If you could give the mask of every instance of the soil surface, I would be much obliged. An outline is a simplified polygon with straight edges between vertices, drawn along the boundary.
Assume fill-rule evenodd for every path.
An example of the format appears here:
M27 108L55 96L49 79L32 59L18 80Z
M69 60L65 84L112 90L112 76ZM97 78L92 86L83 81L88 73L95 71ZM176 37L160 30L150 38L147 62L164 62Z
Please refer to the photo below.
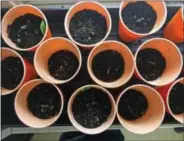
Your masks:
M112 82L117 80L123 75L124 71L124 59L121 55L121 54L116 51L112 50L108 50L101 52L96 55L93 60L92 67L93 72L96 77L101 80L105 82Z
M23 77L24 72L24 68L21 60L19 59L21 58L15 57L8 57L4 59L1 63L1 72L2 70L1 75L2 73L1 78L2 78L1 81L2 87L6 89L11 89L9 90L16 88L20 83Z
M140 50L140 52L138 54L136 62L137 63L137 67L139 72L142 76L142 77L148 81L152 81L155 80L160 77L164 73L166 66L166 61L165 59L160 52L155 49L148 48L146 49Z
M28 103L28 107L30 111L31 111L33 115L41 119L48 119L53 117L57 115L59 112L60 111L62 102L59 94L56 88L50 84L44 83L38 85L29 92L29 95L27 99Z
M169 98L169 103L171 110L173 113L174 114L179 114L184 113L184 84L180 83L178 83L172 88Z
M84 127L89 128L94 128L98 127L105 122L106 122L111 112L112 106L111 108L111 103L109 99L107 94L106 94L102 91L95 88L86 88L77 95L73 103L72 110L74 117L78 123Z
M66 50L62 50L60 51L59 51L53 54L50 58L48 62L48 68L51 75L55 78L59 80L66 80L73 76L77 70L79 65L79 63L78 58L71 52Z
M94 44L98 42L104 38L106 34L107 30L107 26L105 17L97 12L93 10L84 10L77 12L73 17L70 22L70 24L69 26L71 35L74 40L82 44L88 44L86 45Z
M153 8L145 2L143 1L138 1L140 2L130 3L122 10L122 18L126 26L133 31L139 33L146 33L150 32L153 28L155 24L157 19L157 15Z
M121 98L119 102L118 110L120 115L125 119L128 120L135 120L143 116L146 112L148 108L148 104L147 100L144 95L141 92L131 89L127 91L126 91Z
M41 23L43 20L39 17L35 15L31 14L26 14L22 16L21 16L14 20L12 24L8 26L8 35L11 40L19 47L24 48L28 48L32 47L41 41L43 37L43 35L40 28Z

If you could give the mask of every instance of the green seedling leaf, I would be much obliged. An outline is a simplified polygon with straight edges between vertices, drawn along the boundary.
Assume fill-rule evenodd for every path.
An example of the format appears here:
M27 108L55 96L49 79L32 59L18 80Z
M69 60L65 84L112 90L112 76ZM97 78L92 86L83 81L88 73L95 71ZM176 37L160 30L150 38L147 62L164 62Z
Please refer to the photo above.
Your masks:
M82 89L81 92L84 92L90 89L92 87L86 87Z
M45 21L42 21L40 25L40 29L43 35L45 34L46 26Z

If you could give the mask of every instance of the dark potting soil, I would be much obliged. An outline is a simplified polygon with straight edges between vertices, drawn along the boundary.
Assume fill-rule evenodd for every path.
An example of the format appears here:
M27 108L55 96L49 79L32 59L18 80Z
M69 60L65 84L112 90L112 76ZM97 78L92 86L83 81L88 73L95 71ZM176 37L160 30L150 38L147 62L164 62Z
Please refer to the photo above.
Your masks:
M105 122L106 122L111 112L111 103L109 99L107 94L100 90L95 88L87 88L80 92L81 93L77 95L73 103L72 107L72 111L77 122L84 127L89 128L94 128L98 127Z
M19 17L14 20L12 24L8 26L8 35L11 40L18 46L22 48L29 48L35 45L40 42L43 37L40 26L41 26L41 22L43 21L41 18L35 15L31 14L26 14L24 15Z
M29 92L29 95L27 99L28 103L28 107L30 111L31 111L33 115L41 119L47 119L51 118L55 116L59 113L61 106L62 101L61 100L60 96L56 88L50 84L44 83L38 85Z
M138 54L136 62L137 63L137 67L139 72L142 76L144 78L149 81L151 81L155 80L161 76L164 72L166 67L166 61L165 59L160 52L155 49L148 48L146 49L140 50L140 52Z
M24 68L21 60L19 59L21 58L15 57L8 57L4 59L1 63L1 67L2 75L1 74L2 80L1 78L2 82L2 87L6 89L13 89L17 87L21 81L23 77L24 72Z
M62 50L60 51L59 51L53 54L50 58L48 62L48 66L50 74L55 78L61 80L66 80L73 76L77 70L79 65L79 63L78 58L71 52L66 50Z
M141 92L131 89L127 91L122 95L122 96L119 102L118 110L121 117L122 116L124 119L129 120L135 120L139 118L145 114L148 108L148 104L147 100L144 95Z
M112 50L106 50L101 52L94 57L92 65L92 69L95 76L99 79L106 82L112 82L118 79L123 75L124 71L124 59L121 55L121 54L116 51Z
M153 8L150 5L143 1L138 1L140 2L130 3L122 10L122 18L126 26L133 31L139 33L146 33L150 32L153 28L155 24L157 19L157 15Z
M104 38L106 34L107 29L106 20L104 16L93 10L83 10L78 12L73 16L73 17L70 22L69 28L70 28L71 35L74 40L82 44L93 44L98 42Z
M178 83L172 88L169 98L169 103L171 110L174 114L179 114L184 113L184 84Z

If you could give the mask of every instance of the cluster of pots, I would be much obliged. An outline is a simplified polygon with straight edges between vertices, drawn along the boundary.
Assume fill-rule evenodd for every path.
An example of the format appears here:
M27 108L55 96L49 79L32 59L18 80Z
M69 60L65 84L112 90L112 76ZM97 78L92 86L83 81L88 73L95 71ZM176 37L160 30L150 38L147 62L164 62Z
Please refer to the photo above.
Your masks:
M151 132L160 126L164 118L166 111L172 115L178 122L183 123L183 114L174 114L170 107L169 98L172 88L178 83L184 84L184 78L178 78L183 68L183 56L175 43L183 43L184 41L182 28L184 23L182 15L182 9L179 10L167 25L164 30L164 38L153 38L148 40L141 44L134 55L131 51L128 46L119 41L109 40L105 41L111 32L112 22L111 17L108 11L104 6L97 2L79 2L70 8L66 15L64 24L66 33L68 35L69 39L61 37L52 37L46 17L40 9L30 5L18 5L9 10L4 16L2 20L2 36L7 45L13 49L1 47L2 55L1 61L9 57L16 57L20 59L23 65L23 75L21 80L17 86L12 89L8 89L1 87L3 96L19 90L16 95L14 107L18 117L25 125L35 128L43 128L51 125L59 118L62 113L64 105L64 94L57 85L66 83L72 80L79 72L82 65L82 56L78 46L84 49L91 49L87 62L87 69L90 76L97 85L88 85L78 88L69 99L67 112L71 123L80 131L87 134L98 134L108 129L113 122L116 116L123 127L134 133L143 134ZM72 109L73 104L78 94L85 90L93 89L93 88L103 92L108 98L111 109L105 122L95 128L89 128L82 126L76 119ZM96 11L105 17L107 29L104 38L93 44L84 44L80 43L74 39L70 32L70 22L73 16L78 12L86 9ZM30 13L38 16L45 21L45 31L42 39L35 45L28 48L22 48L16 45L9 37L7 33L10 24L17 18L28 13ZM45 83L53 86L59 96L61 104L59 106L59 110L53 117L46 119L39 118L32 114L27 105L30 92L37 86ZM124 71L120 78L114 81L106 82L99 79L95 74L93 70L93 66L94 58L102 52L108 50L112 50L117 52L124 58ZM167 9L164 2L145 2L154 9L157 15L157 20L152 30L147 33L137 33L128 28L124 22L121 15L122 10L130 3L135 3L123 1L120 6L119 15L120 18L118 30L119 36L124 42L130 42L155 33L164 25L167 14ZM139 70L137 63L138 55L142 49L154 49L164 56L166 64L165 70L161 76L154 80L148 80L143 77ZM73 53L77 59L78 63L74 73L69 78L61 80L54 77L49 73L48 66L49 58L55 53L62 50L66 50ZM141 92L146 99L148 104L147 110L142 116L135 120L128 120L123 117L118 109L120 108L121 98L130 90L135 90ZM149 85L138 84L130 86L121 92L115 101L112 95L106 88L117 88L126 84L133 76L147 83ZM34 51L34 65L33 65L18 53L14 50L21 51ZM41 79L36 79L39 75ZM150 85L155 87L148 86Z

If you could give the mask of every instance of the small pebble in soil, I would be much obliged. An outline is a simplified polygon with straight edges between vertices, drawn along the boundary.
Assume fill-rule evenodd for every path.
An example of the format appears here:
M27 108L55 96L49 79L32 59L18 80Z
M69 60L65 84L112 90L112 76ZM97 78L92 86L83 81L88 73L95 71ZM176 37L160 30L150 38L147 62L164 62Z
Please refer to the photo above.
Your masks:
M142 77L148 81L152 81L158 79L163 74L166 67L166 61L165 59L160 52L155 49L149 48L141 50L140 51L137 56L137 60L136 61L138 70Z
M135 120L143 116L146 112L148 108L148 104L147 100L144 95L141 92L131 89L127 91L122 95L122 96L119 102L118 110L121 117L122 116L124 119L129 120Z
M46 83L43 83L38 85L30 91L28 97L27 96L28 106L29 110L31 111L33 115L41 119L48 119L53 117L57 115L59 112L61 108L62 101L61 100L60 95L55 87L50 84Z
M146 33L150 32L153 28L155 24L157 19L157 15L153 8L150 5L143 1L138 1L140 2L129 3L122 11L122 18L126 26L133 31L139 33Z
M106 20L104 16L97 12L93 10L84 10L77 12L72 18L70 22L70 23L69 27L72 38L76 41L82 44L88 44L86 45L93 44L94 44L98 42L104 38L106 34L107 29Z
M28 48L32 47L38 43L40 42L43 37L43 35L40 28L41 23L43 20L39 17L35 15L31 14L26 14L24 15L19 17L14 20L12 24L8 26L8 30L7 32L10 39L19 47L24 48Z
M169 98L169 103L171 110L173 113L174 114L180 114L184 113L184 84L180 83L176 83L176 85L172 88Z
M65 50L61 50L53 54L50 58L48 62L48 68L51 75L55 78L59 80L66 80L73 76L77 70L79 65L79 63L78 59L72 52Z
M121 77L123 75L124 71L124 59L120 53L116 51L112 50L108 50L98 53L94 58L92 64L92 69L95 76L99 79L105 82L111 82L115 81Z
M111 103L109 99L107 94L100 90L95 88L90 88L86 90L85 89L78 94L74 100L72 107L72 111L74 115L74 117L79 124L86 128L94 128L98 127L105 122L106 122L111 112Z
M24 69L22 62L20 59L21 58L15 57L8 57L4 59L1 62L1 69L2 73L1 77L2 77L1 81L2 83L2 87L6 89L13 89L17 87L20 83L23 77Z

